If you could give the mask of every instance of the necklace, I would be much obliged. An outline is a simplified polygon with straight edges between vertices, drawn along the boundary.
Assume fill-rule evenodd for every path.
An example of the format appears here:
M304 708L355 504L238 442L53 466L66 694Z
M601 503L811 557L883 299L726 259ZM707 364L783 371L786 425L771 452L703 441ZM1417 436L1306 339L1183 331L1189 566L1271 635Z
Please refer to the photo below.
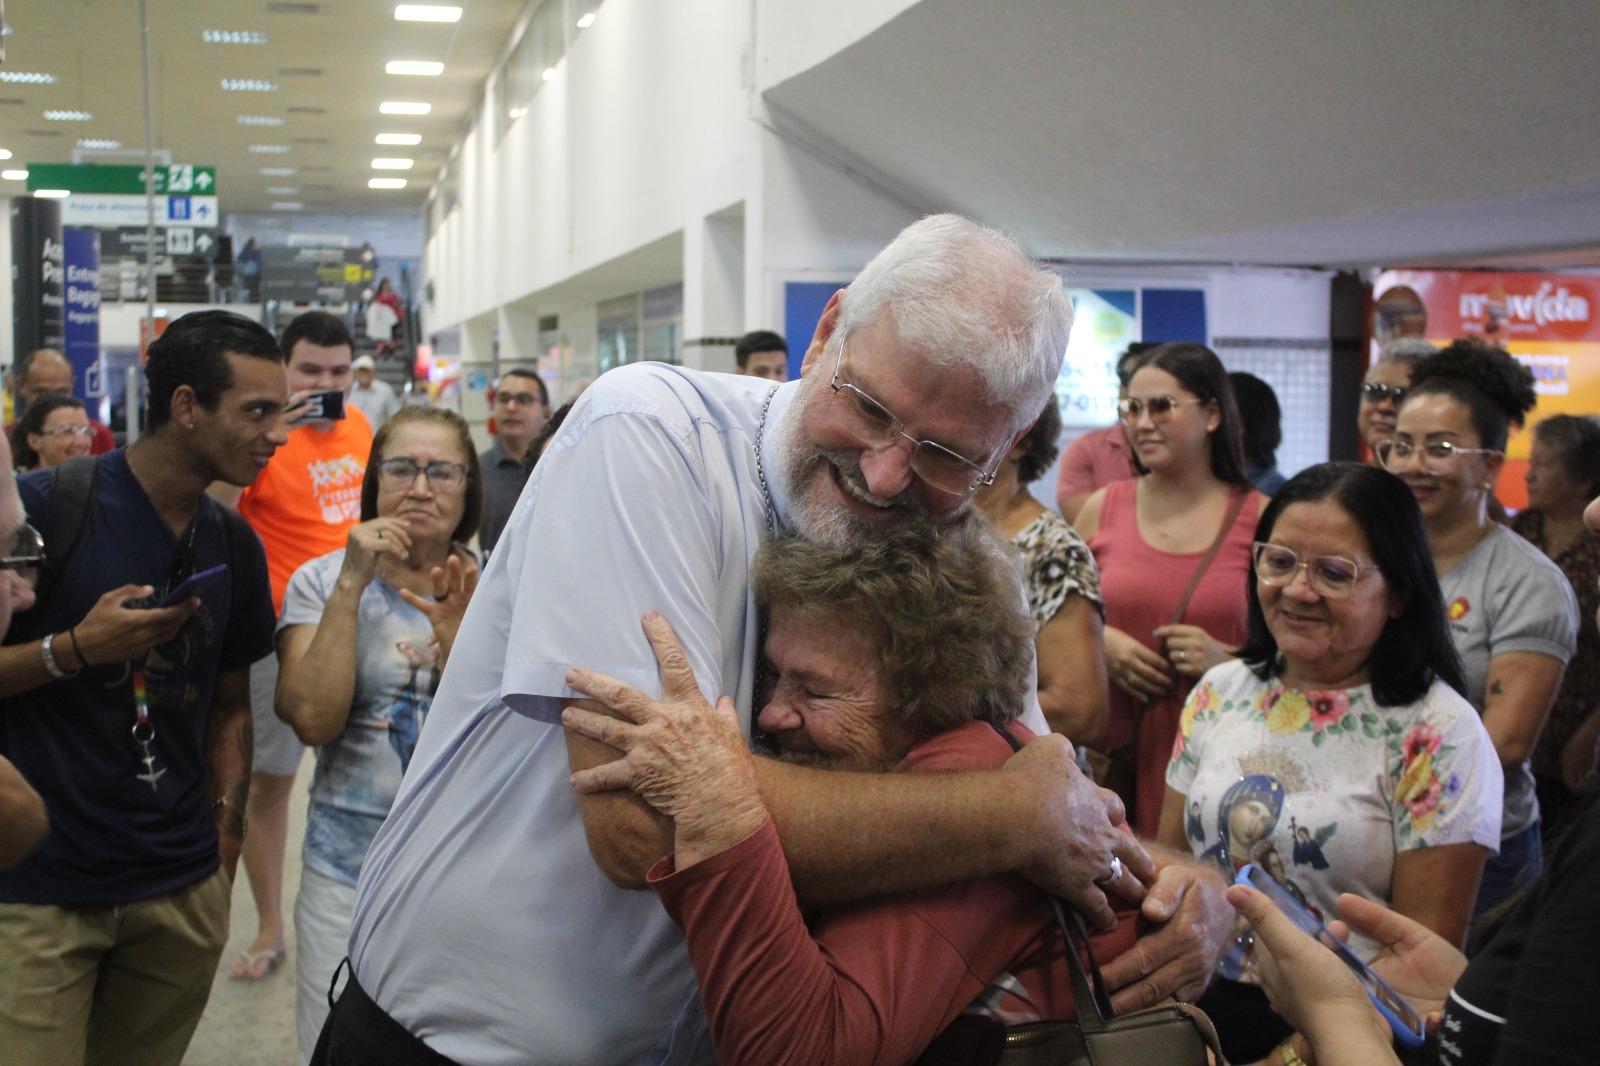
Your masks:
M775 385L768 393L763 403L754 441L756 469L763 503L767 532L769 536L776 534L776 521L769 488L764 469L762 446L769 410L778 389Z
M150 712L145 668L142 664L131 669L131 677L135 708L135 721L130 730L132 738L140 747L144 772L135 775L137 780L147 783L153 792L158 791L159 780L168 771L163 767L158 769L152 747L156 734ZM175 584L180 585L186 577L179 578L185 570L192 571L195 565L193 551L195 536L204 511L198 508L190 523L187 537L178 546L177 558L166 587L155 602L160 604Z

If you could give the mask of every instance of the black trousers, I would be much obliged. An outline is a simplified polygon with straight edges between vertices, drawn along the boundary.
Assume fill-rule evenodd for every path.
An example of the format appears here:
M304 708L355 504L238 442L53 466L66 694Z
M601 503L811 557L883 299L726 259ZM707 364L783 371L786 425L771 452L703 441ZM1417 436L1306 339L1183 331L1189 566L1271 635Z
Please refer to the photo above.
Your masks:
M347 962L341 967L350 974L339 1000L333 1001L330 986L330 1012L310 1060L311 1066L455 1066L453 1061L433 1050L383 1011L358 984ZM339 979L336 971L334 983Z

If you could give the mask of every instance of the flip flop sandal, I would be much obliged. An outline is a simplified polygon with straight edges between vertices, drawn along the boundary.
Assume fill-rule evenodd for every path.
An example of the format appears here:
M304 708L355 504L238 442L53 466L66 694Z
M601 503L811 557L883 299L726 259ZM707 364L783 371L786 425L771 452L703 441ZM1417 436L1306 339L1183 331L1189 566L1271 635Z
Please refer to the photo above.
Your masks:
M230 977L235 980L258 981L264 978L284 962L287 953L283 948L256 952L243 952L234 961L230 968Z

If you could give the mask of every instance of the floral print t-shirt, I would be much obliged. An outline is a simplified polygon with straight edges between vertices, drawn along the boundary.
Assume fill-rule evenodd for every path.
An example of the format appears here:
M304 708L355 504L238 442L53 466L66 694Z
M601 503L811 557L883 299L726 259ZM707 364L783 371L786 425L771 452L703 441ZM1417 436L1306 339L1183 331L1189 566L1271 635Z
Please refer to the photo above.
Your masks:
M1407 706L1381 707L1374 701L1370 686L1319 692L1285 688L1279 681L1261 681L1245 664L1234 659L1207 672L1184 706L1167 774L1167 785L1184 796L1184 827L1194 854L1215 863L1230 881L1246 862L1262 866L1314 912L1325 918L1337 917L1337 895L1348 891L1385 904L1391 903L1395 854L1412 849L1470 842L1498 850L1504 776L1491 742L1473 706L1446 684L1437 680L1423 699ZM1366 959L1377 945L1352 933L1352 947Z

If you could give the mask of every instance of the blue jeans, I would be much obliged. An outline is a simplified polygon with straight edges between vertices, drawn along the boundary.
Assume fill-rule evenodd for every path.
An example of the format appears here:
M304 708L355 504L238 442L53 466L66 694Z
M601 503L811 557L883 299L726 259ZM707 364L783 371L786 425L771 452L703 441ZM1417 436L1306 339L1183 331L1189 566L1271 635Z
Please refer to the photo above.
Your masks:
M1473 922L1468 939L1468 955L1472 954L1492 929L1477 924L1480 918L1532 883L1542 871L1540 821L1536 819L1523 830L1501 840L1499 853L1486 862L1473 912Z

